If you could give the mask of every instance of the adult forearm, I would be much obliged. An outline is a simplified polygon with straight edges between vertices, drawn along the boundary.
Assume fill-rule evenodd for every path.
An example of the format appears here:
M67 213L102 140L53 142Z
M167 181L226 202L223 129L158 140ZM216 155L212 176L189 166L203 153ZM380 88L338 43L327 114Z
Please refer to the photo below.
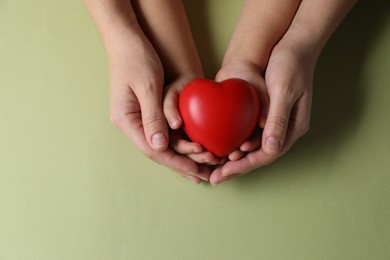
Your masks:
M200 76L202 73L202 67L195 45L185 11L184 7L181 0L134 0L133 5L140 24L143 30L155 48L159 55L164 67L166 75L168 81L173 79L177 76L187 73L195 73Z
M116 57L121 60L121 56L126 53L128 48L136 49L137 48L141 49L147 40L142 31L139 25L131 2L127 0L83 0L84 5L90 14L100 34L110 62L111 61L116 59Z
M292 48L293 50L305 55L309 58L316 60L319 56L323 48L330 37L357 1L358 0L303 0L291 25L281 42L285 46Z

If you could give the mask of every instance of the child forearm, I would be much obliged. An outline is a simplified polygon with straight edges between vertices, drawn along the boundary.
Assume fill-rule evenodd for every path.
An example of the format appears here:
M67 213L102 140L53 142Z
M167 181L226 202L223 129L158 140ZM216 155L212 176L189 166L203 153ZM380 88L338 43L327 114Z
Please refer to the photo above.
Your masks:
M98 28L101 33L107 33L113 29L111 28L126 28L124 27L131 28L136 24L136 17L131 4L130 1L122 0L106 0L108 1L100 0L82 0L85 6L92 17Z
M201 63L193 40L190 28L183 5L181 0L134 0L133 4L140 23L142 28L153 44L160 57L164 67L167 81L172 80L178 76L188 73L194 73L199 77L203 75Z
M262 73L264 73L272 49L284 34L287 30L296 12L301 0L291 0L287 1L283 0L245 0L239 20L223 62L225 64L233 63L242 61L257 66Z

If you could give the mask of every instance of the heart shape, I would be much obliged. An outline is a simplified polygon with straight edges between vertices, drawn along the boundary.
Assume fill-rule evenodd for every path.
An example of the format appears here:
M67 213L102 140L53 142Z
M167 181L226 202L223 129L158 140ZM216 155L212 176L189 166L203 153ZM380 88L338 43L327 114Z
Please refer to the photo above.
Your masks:
M240 147L250 136L258 124L259 112L259 99L254 87L244 80L238 79L229 79L218 83L212 80L204 79L197 79L189 83L182 91L179 98L179 107L183 122L183 128L191 140L200 144L217 156L224 157Z

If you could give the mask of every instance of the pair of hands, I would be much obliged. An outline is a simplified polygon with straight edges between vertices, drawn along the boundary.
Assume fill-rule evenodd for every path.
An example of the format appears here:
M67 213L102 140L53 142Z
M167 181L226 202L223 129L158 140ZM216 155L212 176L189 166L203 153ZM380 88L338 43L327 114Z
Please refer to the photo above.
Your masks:
M241 78L255 86L259 94L261 107L261 113L258 131L236 151L231 154L226 158L218 158L208 151L204 151L202 145L186 140L180 129L182 122L178 108L178 98L182 88L191 80L203 77L199 73L191 72L178 76L164 87L164 70L158 55L149 42L140 40L139 48L123 46L124 50L110 66L110 113L113 124L129 137L132 142L149 158L168 167L183 176L197 183L208 180L213 185L271 163L289 149L298 138L307 132L309 125L311 106L312 79L315 64L307 59L304 54L293 50L287 46L277 45L271 53L265 75L255 66L247 62L238 60L233 63L223 65L216 77L216 81L222 81L229 78Z

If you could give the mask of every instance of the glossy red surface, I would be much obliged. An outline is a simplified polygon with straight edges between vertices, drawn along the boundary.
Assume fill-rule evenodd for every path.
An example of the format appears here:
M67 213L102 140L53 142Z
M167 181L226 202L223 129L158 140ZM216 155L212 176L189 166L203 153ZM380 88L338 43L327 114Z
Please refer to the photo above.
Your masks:
M181 115L184 123L183 128L191 140L199 143L211 152L218 156L224 157L236 149L249 138L258 123L259 111L259 99L254 87L245 81L240 79L229 79L219 83L211 80L203 79L199 79L191 82L182 90L179 100L179 106Z

